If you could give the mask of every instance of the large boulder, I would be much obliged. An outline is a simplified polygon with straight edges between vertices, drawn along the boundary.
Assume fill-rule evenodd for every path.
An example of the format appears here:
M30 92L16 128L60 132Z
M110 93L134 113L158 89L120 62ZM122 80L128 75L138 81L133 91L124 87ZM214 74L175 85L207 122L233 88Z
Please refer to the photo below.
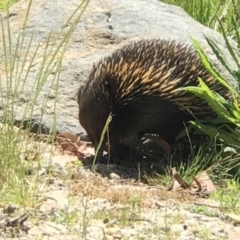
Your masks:
M78 121L78 107L76 99L76 93L78 88L86 79L88 73L93 63L97 61L105 55L126 44L137 39L148 38L155 38L174 39L181 42L187 43L191 43L190 37L193 37L199 41L210 58L214 60L215 58L205 40L204 35L212 38L221 48L231 64L233 64L226 47L222 36L218 33L202 25L193 19L180 8L172 5L165 4L157 0L133 0L129 1L107 0L91 0L87 8L79 22L74 32L71 40L71 44L64 57L58 89L58 93L56 111L56 123L58 131L70 131L74 133L78 133L83 131ZM30 13L26 31L25 39L30 40L33 32L35 32L32 46L36 46L38 43L45 42L49 32L52 31L52 37L56 36L58 31L63 27L66 20L74 10L79 2L79 0L74 0L70 1L64 0L59 1L51 0L38 0L33 2ZM55 90L51 89L52 85L53 73L48 78L35 104L32 118L32 122L37 125L40 120L48 130L52 126L54 111L54 102L56 101ZM15 120L20 121L23 116L24 108L31 94L34 90L34 82L40 65L37 63L31 67L30 72L25 85L14 106ZM13 36L12 41L16 43L16 36L20 31L27 7L27 1L22 0L10 8L10 14L9 18L11 29ZM2 98L6 90L4 79L4 69L0 68L1 79L2 83ZM43 99L47 98L48 100L43 109ZM4 16L3 21L6 27L7 16ZM32 55L35 49L29 49ZM43 118L40 117L42 112L44 112Z

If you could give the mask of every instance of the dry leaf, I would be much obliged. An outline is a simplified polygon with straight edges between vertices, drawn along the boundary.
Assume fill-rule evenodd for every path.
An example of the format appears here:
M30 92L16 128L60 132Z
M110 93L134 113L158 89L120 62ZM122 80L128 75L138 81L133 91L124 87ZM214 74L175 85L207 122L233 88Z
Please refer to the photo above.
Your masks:
M79 147L84 144L80 141L79 142L79 138L73 134L69 132L63 132L59 134L56 136L62 138L66 138L68 139L73 143L77 145Z
M188 189L192 186L186 182L182 179L178 173L175 168L170 169L172 170L172 172L173 182L169 188L169 190L175 190L180 188L180 187L184 189Z
M57 141L60 146L61 147L63 151L68 151L72 153L73 155L77 156L78 154L78 149L76 145L69 140L67 139L62 138L58 138Z
M95 152L93 146L91 142L81 141L74 135L68 132L64 132L57 135L57 142L60 146L63 151L68 151L72 153L74 155L83 158L87 158L91 157L95 155Z
M195 177L193 178L195 182L195 186L193 183L192 186L192 191L199 192L212 192L216 190L216 189L212 181L208 175L205 171L203 171Z
M81 153L87 149L87 145L85 144L81 145L78 149L78 153L79 152Z
M202 191L202 187L200 182L199 182L197 178L193 177L194 180L197 186L197 188L194 187L196 186L192 185L192 188L194 188L194 189L191 190L194 190L195 188L196 193L197 192L201 192Z
M174 179L171 184L169 188L168 189L169 191L176 190L181 188L181 185Z
M58 134L56 139L58 144L59 144L63 151L68 151L72 153L73 155L78 156L81 154L78 152L78 148L82 146L85 143L80 142L78 138L74 135L68 132L64 132L59 134Z

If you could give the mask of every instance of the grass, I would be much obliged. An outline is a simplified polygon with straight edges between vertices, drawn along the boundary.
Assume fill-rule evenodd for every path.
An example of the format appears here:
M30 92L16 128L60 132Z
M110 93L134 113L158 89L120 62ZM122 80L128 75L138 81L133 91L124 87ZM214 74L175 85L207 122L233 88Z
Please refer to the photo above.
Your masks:
M239 199L240 195L240 188L239 184L232 180L226 181L225 188L221 188L217 189L217 191L212 194L212 198L220 202L222 210L226 212L227 212L231 211L238 215L240 215L240 203Z
M172 4L178 6L182 8L191 16L196 20L204 25L222 33L225 32L228 36L233 37L235 32L235 30L233 26L233 22L236 22L239 27L240 23L240 6L238 0L201 0L197 1L193 0L184 1L176 0L162 0L163 3ZM220 20L224 27L222 30L218 20Z
M20 0L0 0L0 11L2 9L3 10L7 10L8 8L9 7L15 3L16 3Z
M30 136L28 128L24 131L14 127L14 110L24 88L32 64L36 64L40 57L39 69L34 84L34 90L29 98L29 103L23 113L23 120L31 118L35 102L38 100L44 85L52 72L56 73L52 79L51 86L54 90L54 95L58 96L58 88L59 76L65 51L69 47L71 35L89 1L83 1L78 7L75 13L68 20L68 28L54 34L50 32L44 45L33 46L32 38L28 42L24 35L28 22L28 11L22 24L23 32L13 39L10 23L0 18L0 47L3 52L2 68L4 73L0 75L0 102L2 109L0 129L1 133L0 138L0 203L16 203L23 206L35 207L39 200L39 195L44 194L47 185L38 174L31 176L25 175L33 165L37 166L43 152L50 152L54 150L52 138L49 139L49 144L34 140ZM81 192L82 196L82 211L79 215L76 210L70 208L70 200L67 207L49 217L52 222L70 225L79 224L79 230L83 239L87 239L88 229L93 219L119 219L117 227L124 228L136 223L129 220L132 216L140 220L145 208L151 208L152 202L148 200L154 197L164 200L175 199L185 202L192 201L192 198L181 193L169 193L161 189L149 190L145 188L137 188L122 186L121 190L110 185L100 177L95 176L91 178L84 178L71 184L71 195ZM216 191L211 195L212 199L220 203L220 211L226 213L230 211L240 216L239 208L240 185L237 180L239 176L240 137L238 133L217 128L217 135L214 123L210 126L196 121L191 124L211 137L211 141L192 154L189 158L189 162L179 166L178 171L183 178L189 181L205 168L215 182L221 181L222 187L219 185ZM215 44L208 39L209 44L233 78L237 80L240 86L239 63L228 42L226 37L233 37L240 47L240 19L239 15L240 7L237 1L196 0L187 1L167 0L163 2L174 4L182 7L199 22L216 30L223 34L229 51L239 68L235 71L229 66ZM211 91L201 82L200 87L186 89L206 99L219 116L218 122L230 122L238 128L240 124L240 110L236 102L240 97L239 92L231 89L235 102L229 103ZM151 231L166 239L177 237L172 231L172 226L180 222L182 217L179 213L169 214L166 209L165 220L161 228L154 222ZM102 210L92 214L88 199L103 198L114 204L122 204L128 207L110 211ZM222 84L226 84L225 79L214 69L197 42L192 40L201 57L203 62L210 72L217 77ZM168 185L170 177L166 174L148 180L155 185ZM196 235L201 239L208 239L211 234L208 229L196 227ZM195 207L192 211L208 215L215 214L208 207ZM7 1L0 1L0 9L7 11L8 7ZM101 142L111 119L109 117L101 137ZM52 135L54 136L56 117L53 115ZM47 103L47 98L42 100L42 109ZM103 239L107 239L107 232L103 231ZM50 42L55 38L54 49ZM216 146L219 140L220 151ZM8 1L10 5L17 1ZM141 239L141 230L139 230L139 239ZM34 49L33 54L30 54L30 49ZM33 2L29 1L29 9ZM231 179L234 175L236 179ZM20 125L24 124L24 120Z
M211 197L220 203L222 207L221 211L226 212L233 212L240 216L239 208L239 202L240 186L239 182L240 176L240 156L239 152L240 146L240 137L239 132L231 129L220 129L214 124L223 123L232 123L238 130L240 126L240 111L238 103L240 97L240 93L231 87L217 69L215 69L196 40L194 38L193 43L201 58L203 63L210 73L224 85L228 87L232 94L233 98L233 102L228 102L220 96L213 92L199 79L200 83L200 87L191 87L184 89L191 92L206 100L218 116L210 125L197 121L191 123L204 133L209 136L214 140L211 146L202 146L197 154L191 158L190 163L187 167L179 170L187 179L189 175L194 175L202 169L206 168L206 164L210 167L206 170L211 174L211 178L216 181L223 180L223 185L214 192ZM189 1L167 0L162 2L174 4L180 6L195 19L205 25L218 31L223 34L224 39L229 52L237 67L234 69L229 65L221 51L214 42L207 38L208 43L222 64L236 82L240 85L240 63L238 55L240 50L240 27L239 6L238 1L231 0L229 1L217 1L213 0ZM238 48L238 54L233 50L229 42L228 37L232 38L237 42ZM201 231L200 234L203 239L207 238L209 231ZM216 140L220 141L221 149L216 150Z
M0 184L0 192L11 186L12 191L10 191L5 194L1 194L0 201L18 202L27 204L27 197L35 198L36 195L38 179L36 179L36 185L32 190L26 183L25 177L26 173L26 163L24 160L30 161L38 159L43 151L36 151L33 159L30 155L30 151L27 151L28 146L33 147L33 141L29 137L30 128L25 131L17 131L14 125L14 110L17 106L27 80L29 76L31 66L40 62L36 79L33 79L33 90L28 102L23 112L23 121L19 123L20 127L24 125L26 119L31 119L35 103L39 98L41 92L47 80L56 97L53 111L56 112L56 105L58 90L59 75L64 54L69 45L71 35L88 3L88 1L84 1L77 7L75 12L68 18L69 27L60 31L54 35L50 31L44 44L40 43L36 46L33 46L33 34L29 41L25 36L25 31L27 27L28 14L31 7L32 1L29 1L29 7L24 21L22 25L23 31L19 32L18 36L13 38L9 21L4 21L2 14L0 17L0 24L1 36L0 45L3 52L3 65L4 73L0 77L0 94L2 113L0 117L3 124L0 131L4 133L0 137L0 151L1 155L0 168L0 172L2 172ZM42 109L44 109L48 101L47 96L42 99ZM54 135L55 131L55 126L56 118L53 114L52 134ZM42 142L36 141L34 143L37 149L41 146ZM49 76L55 71L54 77L49 80ZM52 36L55 39L52 45ZM29 53L32 48L33 53Z
M237 180L240 176L240 168L239 158L240 140L239 132L229 128L218 128L219 124L232 124L235 128L239 129L240 125L240 111L238 103L240 98L239 92L232 88L216 68L215 69L196 40L192 39L194 45L203 63L209 72L219 81L229 89L233 97L233 102L228 102L217 94L211 91L203 81L199 79L200 87L190 87L183 89L193 93L207 101L212 109L217 113L218 117L209 124L193 120L190 124L211 138L210 145L201 146L199 151L190 157L190 162L187 167L183 168L182 174L188 177L189 173L194 174L207 167L212 173L213 178L225 179L230 176L230 172ZM223 35L229 53L237 67L234 69L229 64L216 44L211 39L206 38L209 45L221 63L240 87L240 64L238 55L240 48L240 27L239 6L238 1L232 0L224 0L220 1L212 0L188 1L166 0L162 2L176 5L181 7L191 16L202 24L218 31ZM229 37L234 39L237 43L238 47L237 54L229 42ZM216 149L217 143L220 147Z

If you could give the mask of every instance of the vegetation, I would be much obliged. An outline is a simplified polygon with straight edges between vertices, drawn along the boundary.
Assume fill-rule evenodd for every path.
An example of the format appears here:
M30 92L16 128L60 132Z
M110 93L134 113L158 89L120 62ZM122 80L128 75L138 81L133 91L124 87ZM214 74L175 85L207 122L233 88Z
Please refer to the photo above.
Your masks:
M211 91L201 79L199 79L200 87L189 87L184 89L194 93L207 101L212 108L217 113L218 118L213 120L210 125L203 122L195 121L191 121L192 125L196 127L205 134L211 136L213 145L209 149L215 149L211 154L206 155L206 149L203 148L192 160L188 169L184 169L186 173L190 170L192 172L196 172L193 170L204 168L205 161L200 161L207 157L211 164L210 170L216 175L211 178L225 179L231 171L236 181L230 180L226 180L226 187L231 190L227 192L223 189L219 190L214 194L214 199L218 199L225 207L231 204L232 209L239 210L239 202L238 198L240 194L240 187L239 183L240 173L240 135L239 131L240 123L240 110L239 106L240 94L238 90L233 88L217 69L215 69L210 61L197 41L193 38L193 43L206 68L224 85L228 87L232 94L233 98L233 102L228 102L217 94ZM206 38L209 45L229 74L236 82L240 87L240 62L239 58L240 44L240 6L238 0L203 0L197 1L191 0L187 1L169 0L163 0L162 2L176 5L181 7L191 16L202 24L218 31L223 35L227 48L232 59L235 64L235 67L229 64L224 55L215 43L211 39ZM232 124L235 128L220 128L216 126L220 123ZM232 47L229 41L229 37L233 39L237 42L237 49ZM221 150L216 151L216 141L221 142ZM227 172L224 177L222 175Z
M43 87L51 73L55 72L51 85L55 96L57 96L60 70L64 54L69 45L69 39L89 1L85 0L77 7L75 12L70 16L66 24L67 29L63 28L59 33L50 33L43 45L33 46L32 42L33 36L28 40L24 34L27 27L27 14L22 26L22 32L13 39L9 21L4 21L0 14L0 47L4 53L0 63L0 107L2 112L0 116L0 203L17 203L24 206L35 206L42 188L42 180L38 174L31 178L31 185L25 176L33 164L32 160L37 166L40 155L48 146L29 137L29 128L24 131L17 129L14 125L14 110L17 106L18 100L21 96L26 80L30 73L30 66L40 61L37 77L33 81L33 90L23 115L23 119L31 119L35 102L38 100ZM221 74L214 68L197 41L193 38L193 43L207 69L223 84L229 88L233 96L233 102L228 102L220 96L212 91L199 79L200 87L189 87L184 90L192 92L205 99L217 114L218 118L213 120L211 125L198 121L194 121L190 124L210 137L209 143L203 146L196 152L190 156L189 164L180 166L178 171L185 179L189 179L194 175L206 168L213 181L220 182L225 187L220 187L212 194L212 198L220 202L223 211L230 210L239 215L239 208L240 187L238 179L240 175L240 132L227 128L218 128L215 124L224 123L231 123L235 128L240 128L240 111L238 102L240 98L240 92L231 87ZM240 6L237 0L191 0L187 1L177 0L164 0L163 2L180 6L191 16L204 25L216 30L223 34L228 50L236 65L235 69L229 65L220 50L211 39L206 39L224 67L240 86L240 62L235 50L231 46L227 37L234 39L237 43L239 52L240 46ZM108 195L105 190L102 194L103 198L108 196L110 200L117 199L116 202L128 203L132 211L123 210L113 213L120 218L119 225L123 226L127 224L131 214L140 215L140 210L143 200L143 196L139 194L134 195L129 191L124 196L118 189L115 194ZM67 209L50 219L51 221L72 224L77 222L78 213ZM86 235L88 224L88 202L83 200L84 211L81 228L82 234ZM100 179L93 183L93 190L87 190L97 197L102 196L96 192L103 187ZM8 12L8 7L17 1L0 0L0 9ZM213 214L211 210L199 206L192 211ZM180 216L172 216L171 221L166 223L166 229L174 222L179 221ZM99 212L97 214L100 218L106 218L111 213ZM52 134L55 133L56 116L53 116ZM160 176L155 182L166 182L167 177ZM47 103L47 98L42 98L42 109ZM78 189L85 189L85 181ZM20 127L25 124L24 120L19 123ZM28 3L30 9L32 1ZM208 234L208 232L201 232L201 234ZM106 126L102 133L107 131ZM107 123L112 119L108 118ZM160 231L157 227L156 231Z
M49 33L44 43L39 43L36 47L33 43L34 32L30 38L26 38L25 33L27 26L28 14L33 1L29 1L28 10L26 14L25 20L22 24L22 31L19 32L17 37L12 38L11 26L9 21L4 21L3 16L0 14L0 45L3 52L3 58L1 61L1 69L5 70L1 72L0 79L0 102L2 111L0 117L2 125L0 125L0 154L1 158L0 165L0 191L6 191L6 189L12 189L4 194L0 194L0 201L7 202L11 201L29 205L33 203L33 198L38 190L38 177L35 179L36 183L31 189L28 185L25 179L26 173L32 164L29 160L38 160L39 156L43 151L41 142L35 141L29 137L30 125L25 132L15 128L14 115L14 110L18 107L18 103L31 70L31 66L38 63L41 58L36 78L33 81L33 89L32 94L28 96L28 101L23 112L21 112L23 121L19 123L20 128L27 125L25 120L32 118L34 106L39 97L42 90L49 76L54 75L51 79L50 87L54 96L56 96L55 100L57 101L59 76L63 57L65 52L69 45L69 39L88 3L87 1L82 1L66 22L67 29L63 28L59 33ZM48 101L47 96L41 97L42 101L42 109L44 109ZM52 133L55 134L55 115L52 120ZM56 102L53 111L55 113ZM44 114L42 110L42 118Z
M235 82L240 86L240 63L239 59L240 41L240 27L239 6L238 1L233 0L227 1L204 0L196 1L178 1L171 0L163 2L179 5L194 18L201 23L222 33L228 50L236 67L234 68L228 62L219 48L210 38L205 38L221 63ZM240 127L240 112L239 105L240 93L230 85L226 79L221 74L218 70L214 68L212 64L205 54L201 47L195 39L193 39L193 43L201 58L205 66L213 76L231 91L233 98L232 102L227 101L217 94L211 91L204 82L200 79L200 87L189 87L184 89L191 92L192 92L207 101L212 108L217 114L218 118L213 120L210 125L203 122L196 121L190 122L202 132L210 136L211 138L219 140L222 144L222 150L228 151L228 155L232 155L234 153L239 153L240 145L240 140L239 131L235 131ZM240 176L239 166L240 166L239 158L237 156L230 164L228 159L227 167L228 171L232 166L237 177ZM237 42L237 50L232 47L229 41L228 36ZM232 124L235 128L233 129L229 127L219 128L219 124ZM218 159L221 156L217 155Z
M239 0L201 0L197 1L193 0L184 1L176 0L162 0L163 3L172 4L178 6L182 8L191 16L196 20L204 25L222 33L225 32L229 36L234 38L235 32L234 23L236 22L239 27L240 23L240 9ZM220 22L223 26L223 29L220 24Z
M0 0L0 10L3 9L1 10L5 10L10 6L19 1L20 0Z

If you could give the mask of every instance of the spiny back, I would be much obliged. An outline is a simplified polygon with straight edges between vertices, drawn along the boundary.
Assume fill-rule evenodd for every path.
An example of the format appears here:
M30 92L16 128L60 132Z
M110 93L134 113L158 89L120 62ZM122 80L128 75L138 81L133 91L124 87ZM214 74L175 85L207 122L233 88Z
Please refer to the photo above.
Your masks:
M111 90L115 98L116 103L124 105L130 102L138 101L143 95L160 96L173 102L178 105L180 109L184 110L188 109L193 111L202 109L200 115L203 114L202 101L197 97L182 90L181 88L187 86L194 86L198 85L198 77L201 77L208 85L212 89L222 95L228 96L227 90L213 78L203 66L194 50L190 46L166 40L142 40L128 45L117 51L94 66L89 77L89 87L93 86L102 88L100 90L106 90L101 86L111 85ZM212 111L204 103L205 110L208 114ZM195 115L199 115L197 111Z

